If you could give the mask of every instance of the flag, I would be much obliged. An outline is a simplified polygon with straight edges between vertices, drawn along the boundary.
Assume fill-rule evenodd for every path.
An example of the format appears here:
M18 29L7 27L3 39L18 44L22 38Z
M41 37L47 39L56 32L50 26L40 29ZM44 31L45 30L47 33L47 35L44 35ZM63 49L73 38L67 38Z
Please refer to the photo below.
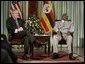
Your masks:
M50 1L45 1L42 11L41 15L41 19L40 23L45 33L46 33L52 30L54 26L54 22L55 18L53 9L52 4L52 2Z
M22 18L22 2L20 1L12 1L10 5L10 14L9 15L11 18L12 10L17 9L19 13L19 17Z

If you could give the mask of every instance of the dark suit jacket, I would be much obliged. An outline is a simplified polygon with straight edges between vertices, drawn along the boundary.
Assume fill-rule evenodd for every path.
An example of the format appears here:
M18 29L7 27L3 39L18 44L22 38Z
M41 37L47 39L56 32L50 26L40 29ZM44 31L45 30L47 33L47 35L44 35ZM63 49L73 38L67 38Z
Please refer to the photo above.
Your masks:
M7 19L6 23L7 29L9 34L12 34L12 38L13 37L15 33L14 32L16 28L17 30L17 26L14 19L11 17ZM24 24L25 24L25 20L19 18L17 19L20 27L24 27L22 28L25 29Z

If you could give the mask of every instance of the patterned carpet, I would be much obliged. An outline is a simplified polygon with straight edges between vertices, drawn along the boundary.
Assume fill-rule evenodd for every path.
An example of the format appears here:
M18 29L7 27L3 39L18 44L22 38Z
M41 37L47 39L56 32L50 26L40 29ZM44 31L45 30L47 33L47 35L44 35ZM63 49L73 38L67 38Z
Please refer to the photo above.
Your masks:
M59 54L59 58L55 59L52 59L51 54L49 57L48 54L40 53L35 53L33 57L30 57L30 55L26 55L29 57L25 60L22 59L22 54L19 53L18 58L22 60L23 61L19 61L19 63L59 63L57 62L64 63L62 62L66 63L70 62L68 63L83 63L84 61L84 60L81 56L77 55L76 54L76 59L74 60L70 60L68 54L66 52L60 51Z
M23 51L22 53L22 49L21 51L19 50L14 54L17 54L18 59L18 63L84 63L84 58L79 55L75 54L73 54L75 58L76 56L76 59L74 60L70 60L68 55L69 54L64 51L59 51L59 58L55 59L52 59L52 55L51 57L52 53L50 53L49 57L47 52L46 55L43 50L39 49L41 50L37 49L39 50L34 50L34 54L33 57L30 57L30 54L27 55L28 58L26 60L22 59Z

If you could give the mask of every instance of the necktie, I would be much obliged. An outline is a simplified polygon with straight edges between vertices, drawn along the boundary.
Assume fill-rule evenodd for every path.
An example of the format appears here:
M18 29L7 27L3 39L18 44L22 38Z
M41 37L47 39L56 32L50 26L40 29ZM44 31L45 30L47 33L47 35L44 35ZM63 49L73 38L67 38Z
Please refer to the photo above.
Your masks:
M16 21L17 28L19 28L19 24L17 18Z

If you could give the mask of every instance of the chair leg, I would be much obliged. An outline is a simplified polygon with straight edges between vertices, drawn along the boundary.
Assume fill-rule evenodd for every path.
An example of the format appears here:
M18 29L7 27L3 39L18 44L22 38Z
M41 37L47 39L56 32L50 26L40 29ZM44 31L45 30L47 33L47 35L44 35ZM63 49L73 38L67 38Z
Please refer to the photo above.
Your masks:
M73 54L73 43L71 43L71 50Z
M45 55L46 53L46 44L45 46Z
M62 43L61 45L61 51L62 49Z
M52 53L53 51L53 45L52 47Z
M30 47L30 52L32 58L33 56L33 44L31 44Z

